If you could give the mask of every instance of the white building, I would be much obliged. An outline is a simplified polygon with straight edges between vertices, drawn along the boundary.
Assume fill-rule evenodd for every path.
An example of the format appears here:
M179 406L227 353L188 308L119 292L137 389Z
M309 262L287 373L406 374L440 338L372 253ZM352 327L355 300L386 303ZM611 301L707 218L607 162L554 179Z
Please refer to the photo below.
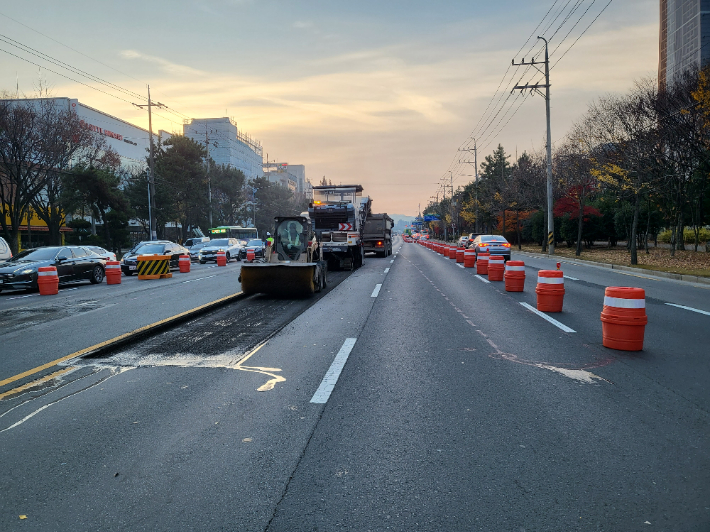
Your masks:
M305 165L294 165L287 163L283 163L267 162L263 167L264 174L272 182L278 181L291 180L295 182L295 188L291 188L295 192L303 194L307 192L307 186L305 174Z
M222 118L194 119L186 120L183 126L183 134L189 138L208 147L208 155L219 165L224 165L241 170L249 181L262 176L263 156L263 149L260 143L245 133L239 131L236 122L229 118Z

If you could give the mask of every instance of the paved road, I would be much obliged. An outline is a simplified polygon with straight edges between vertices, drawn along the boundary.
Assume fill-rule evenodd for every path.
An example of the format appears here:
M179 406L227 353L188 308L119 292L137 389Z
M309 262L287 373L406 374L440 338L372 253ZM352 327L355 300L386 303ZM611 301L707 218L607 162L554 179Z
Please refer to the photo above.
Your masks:
M262 299L256 321L243 320L245 325L267 323L258 316L287 315L287 326L254 351L218 331L220 322L237 337L241 332L229 314L101 359L82 362L100 369L37 398L22 397L0 421L0 489L0 528L10 530L242 530L246 531L409 530L705 530L710 528L710 472L707 373L707 315L665 304L669 302L709 312L706 290L681 283L617 277L594 268L565 266L567 294L563 313L554 317L577 332L567 334L519 304L534 301L534 270L549 264L529 259L527 292L509 295L499 283L485 283L468 270L417 245L396 243L397 258L371 260L307 309L289 309L287 303ZM643 353L623 353L602 348L599 318L605 285L647 283L649 325ZM139 364L152 353L155 366ZM338 377L335 363L347 359Z

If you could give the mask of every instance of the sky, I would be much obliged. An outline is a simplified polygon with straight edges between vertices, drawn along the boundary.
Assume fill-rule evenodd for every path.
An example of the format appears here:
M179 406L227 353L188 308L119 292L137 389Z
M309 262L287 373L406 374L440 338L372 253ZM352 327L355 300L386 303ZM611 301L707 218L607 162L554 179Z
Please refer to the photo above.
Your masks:
M583 116L589 104L605 94L628 92L640 78L655 77L658 67L659 1L655 0L521 0L476 1L364 0L237 0L117 2L35 0L0 4L0 90L35 95L41 80L54 96L77 98L83 103L147 129L147 113L132 106L129 97L19 50L7 42L7 37L110 83L143 94L150 84L152 96L176 112L153 116L153 128L181 132L183 118L234 117L240 130L259 140L270 161L306 165L306 177L316 184L324 176L334 183L362 184L376 211L414 216L434 197L442 198L442 181L459 188L473 179L472 152L475 138L479 163L500 144L511 154L545 150L545 102L542 97L509 93L515 83L540 82L542 77L528 67L511 67L511 60L544 59L539 34L549 39L552 137L554 147ZM47 69L76 78L71 81Z

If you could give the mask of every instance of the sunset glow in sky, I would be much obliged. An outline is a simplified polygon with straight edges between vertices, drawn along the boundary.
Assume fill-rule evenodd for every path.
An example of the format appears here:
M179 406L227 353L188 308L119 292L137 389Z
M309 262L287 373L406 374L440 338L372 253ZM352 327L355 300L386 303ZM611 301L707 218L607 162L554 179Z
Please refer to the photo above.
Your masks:
M413 215L435 194L452 161L462 157L457 150L478 126L479 162L500 143L509 153L544 150L545 108L542 97L528 97L513 116L486 128L479 123L514 57L518 62L536 39L516 55L542 19L551 26L544 36L551 36L567 17L568 21L550 41L550 52L561 42L560 49L551 57L553 64L604 7L609 0L479 1L346 1L252 0L82 2L39 0L0 5L0 33L88 73L135 92L144 93L149 82L153 97L186 116L198 118L233 116L241 129L260 141L270 160L306 165L306 175L313 183L325 176L335 183L361 183L372 198L375 211ZM552 141L560 140L592 100L606 93L628 91L639 78L657 75L659 7L657 0L614 0L551 72ZM146 128L148 114L115 97L131 98L75 75L76 79L106 91L108 95L45 70L40 74L54 96L66 96ZM0 89L35 94L39 78L38 67L4 52L0 54ZM182 116L162 112L154 118L153 129L182 132ZM455 187L471 181L471 165L453 175ZM0 41L0 49L43 64L41 60ZM538 81L531 73L521 78L522 83ZM580 23L563 39L580 16Z

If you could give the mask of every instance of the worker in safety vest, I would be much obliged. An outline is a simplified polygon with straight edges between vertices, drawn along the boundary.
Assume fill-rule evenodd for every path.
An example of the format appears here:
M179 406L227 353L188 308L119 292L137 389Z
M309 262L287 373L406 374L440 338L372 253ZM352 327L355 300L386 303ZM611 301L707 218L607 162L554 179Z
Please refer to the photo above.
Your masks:
M271 247L273 245L274 241L273 237L272 237L270 232L267 232L266 235L266 243L267 247Z

